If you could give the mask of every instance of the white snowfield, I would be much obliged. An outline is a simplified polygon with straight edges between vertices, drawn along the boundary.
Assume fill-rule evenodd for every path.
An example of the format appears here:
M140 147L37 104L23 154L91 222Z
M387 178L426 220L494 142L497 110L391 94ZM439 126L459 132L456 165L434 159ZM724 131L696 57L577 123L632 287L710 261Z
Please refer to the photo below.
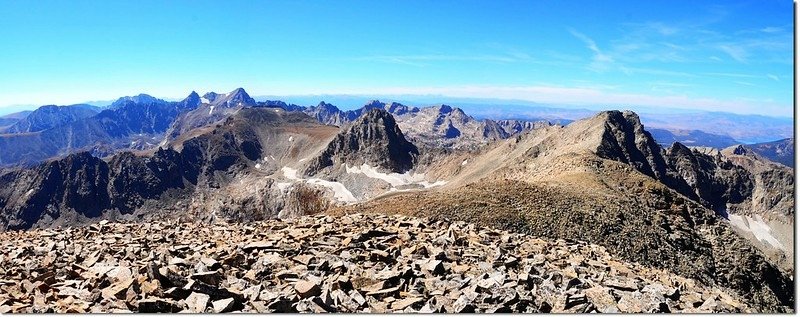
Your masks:
M741 216L732 214L728 214L728 218L731 224L738 228L751 233L758 239L766 242L776 248L786 251L786 247L781 243L777 239L771 232L771 229L758 214L754 218L747 216Z
M210 106L209 114L210 116L213 112L215 106Z
M402 174L396 173L383 173L378 171L377 168L365 164L356 167L345 166L347 174L361 174L370 178L379 179L388 183L392 186L388 191L399 191L396 187L410 184L419 185L428 188L445 185L448 182L440 180L432 183L424 179L426 175L416 173L412 174L408 172ZM303 179L298 176L296 169L285 166L281 168L284 177L292 181L303 181L309 184L318 185L331 189L334 194L334 198L338 201L348 203L353 203L359 201L342 183L324 180L319 178ZM291 183L277 183L278 187L284 191Z
M349 203L357 202L358 201L352 193L341 183L328 181L317 178L307 179L302 179L298 178L296 169L284 166L280 169L286 178L295 181L305 181L306 183L323 186L330 189L334 192L334 198L339 201ZM279 188L283 190L281 183L278 183Z
M300 180L297 176L297 170L289 167L284 166L281 169L282 172L287 179L294 180Z
M207 98L203 97L200 98L201 103L207 104L211 103L210 102Z
M358 201L350 191L342 184L338 182L333 182L324 180L317 178L312 178L305 181L310 184L320 185L332 189L334 193L334 198L339 201L350 203L353 203Z
M351 167L346 165L345 167L348 174L362 174L368 177L382 180L388 183L393 187L395 187L412 184L416 184L421 185L426 188L445 185L447 181L438 181L431 183L425 180L425 174L416 173L412 174L408 172L402 174L396 173L390 173L388 174L380 172L375 168L365 163L361 167L357 166Z

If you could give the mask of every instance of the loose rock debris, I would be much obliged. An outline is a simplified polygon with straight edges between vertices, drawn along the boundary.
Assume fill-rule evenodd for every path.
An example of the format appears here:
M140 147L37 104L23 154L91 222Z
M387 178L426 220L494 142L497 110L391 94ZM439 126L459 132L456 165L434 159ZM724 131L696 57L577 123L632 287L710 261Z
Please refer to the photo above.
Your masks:
M719 289L663 271L616 261L601 246L562 240L551 241L460 222L452 223L400 216L351 214L339 217L321 215L244 224L232 223L205 224L166 222L142 223L109 223L105 221L85 227L0 233L0 313L169 312L261 312L388 312L455 313L478 312L575 312L746 312L751 311L741 300Z

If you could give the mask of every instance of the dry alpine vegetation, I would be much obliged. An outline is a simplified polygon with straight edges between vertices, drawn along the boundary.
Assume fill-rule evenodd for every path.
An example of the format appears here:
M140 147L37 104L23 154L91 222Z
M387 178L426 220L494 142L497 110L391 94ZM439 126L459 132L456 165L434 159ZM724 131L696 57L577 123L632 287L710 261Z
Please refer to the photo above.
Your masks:
M352 214L339 217L322 215L240 224L224 223L206 224L170 222L112 223L105 221L83 227L0 233L0 313L169 312L449 312L750 312L744 301L721 290L665 271L619 261L599 245L563 240L543 240L526 235L467 224L401 216Z

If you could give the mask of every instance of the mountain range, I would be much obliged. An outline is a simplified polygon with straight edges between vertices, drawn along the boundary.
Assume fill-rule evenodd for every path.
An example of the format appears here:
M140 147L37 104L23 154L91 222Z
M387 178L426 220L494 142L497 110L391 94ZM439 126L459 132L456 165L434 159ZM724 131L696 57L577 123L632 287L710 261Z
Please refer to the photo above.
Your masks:
M585 241L602 246L615 257L684 276L704 285L720 286L759 312L791 311L794 306L793 260L794 238L794 168L772 162L793 151L793 140L754 146L735 145L714 149L673 142L663 147L634 111L603 111L569 123L474 118L455 106L439 105L420 108L372 100L359 109L344 111L324 102L310 108L279 101L256 101L240 88L226 94L193 92L181 101L169 102L144 95L122 98L111 107L82 118L70 114L43 116L33 124L19 124L31 130L0 135L0 163L7 167L0 172L0 226L7 231L77 225L105 219L121 221L177 220L207 222L223 220L245 222L318 213L337 215L352 213L400 214L500 228L541 237ZM689 131L689 137L706 136Z

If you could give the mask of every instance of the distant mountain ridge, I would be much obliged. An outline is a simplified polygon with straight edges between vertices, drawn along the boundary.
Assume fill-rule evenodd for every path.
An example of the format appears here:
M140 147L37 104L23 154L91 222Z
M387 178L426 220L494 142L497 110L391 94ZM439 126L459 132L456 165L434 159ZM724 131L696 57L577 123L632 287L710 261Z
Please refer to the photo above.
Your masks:
M688 146L698 146L711 147L719 149L742 143L726 135L718 135L709 133L699 130L672 130L672 131L665 129L652 128L648 129L659 144L666 148L676 141Z
M409 139L423 146L436 147L447 147L459 149L473 149L490 141L504 139L540 127L550 125L548 121L500 120L496 121L489 119L478 120L468 115L462 109L445 105L441 105L425 107L411 107L395 102L385 103L378 100L372 100L359 109L343 111L331 104L323 102L311 107L304 107L277 101L268 101L262 104L269 106L280 107L288 111L302 111L321 122L325 124L340 126L348 125L365 113L374 109L380 109L392 114L399 125Z
M92 116L55 126L51 128L31 133L0 135L0 165L25 164L36 163L54 157L87 150L101 156L109 155L119 149L142 149L156 146L160 140L151 139L155 136L161 135L169 126L178 114L198 106L188 99L178 102L168 102L158 99L154 102L149 98L141 98L147 103L138 103L136 99L123 99L112 109L106 109Z
M0 127L9 132L40 133L34 136L17 136L0 141L0 150L7 149L12 152L21 149L23 154L0 154L0 165L35 162L55 156L71 153L81 149L89 149L98 155L107 155L119 149L146 149L155 147L193 129L217 122L245 107L278 107L288 111L302 111L323 123L342 127L350 124L365 112L374 109L382 109L392 114L408 139L421 146L460 149L475 149L486 143L515 136L530 130L554 124L565 124L572 119L535 120L542 117L567 118L586 116L591 112L585 109L525 108L505 115L516 119L476 119L482 117L502 118L499 112L478 105L464 104L481 116L468 116L462 108L445 105L414 107L395 102L369 101L358 109L344 111L330 103L322 102L310 107L301 106L281 101L257 101L240 87L226 94L209 92L201 96L194 92L184 100L170 102L145 94L122 97L111 103L106 110L118 110L129 104L141 105L157 112L148 114L131 112L134 107L112 115L107 113L95 120L88 120L88 113L44 120L36 119L38 114L28 120L37 120L37 124L25 123L26 113L0 118ZM733 137L697 130L686 131L674 127L685 127L687 122L683 115L645 115L641 118L661 146L668 147L673 141L692 146L710 146L720 149L738 143ZM125 128L114 121L133 123L150 120L155 129L130 129L135 136L116 133L113 126ZM773 125L759 123L754 125L759 135L783 130L782 120L770 119ZM708 130L719 130L714 123L730 114L710 113L699 117L710 121ZM759 122L760 116L736 116L733 124L742 125L748 117ZM185 107L178 107L172 110L166 109L181 103L192 105ZM167 128L163 130L161 121L170 121ZM164 115L158 115L156 108L164 108ZM22 147L25 142L33 145L29 148Z
M83 104L64 106L49 105L40 107L1 132L6 133L22 133L35 132L45 130L86 118L93 116L100 112L100 108Z
M794 168L795 164L795 159L794 138L788 138L786 139L770 142L751 144L745 145L745 147L762 156L775 162Z

